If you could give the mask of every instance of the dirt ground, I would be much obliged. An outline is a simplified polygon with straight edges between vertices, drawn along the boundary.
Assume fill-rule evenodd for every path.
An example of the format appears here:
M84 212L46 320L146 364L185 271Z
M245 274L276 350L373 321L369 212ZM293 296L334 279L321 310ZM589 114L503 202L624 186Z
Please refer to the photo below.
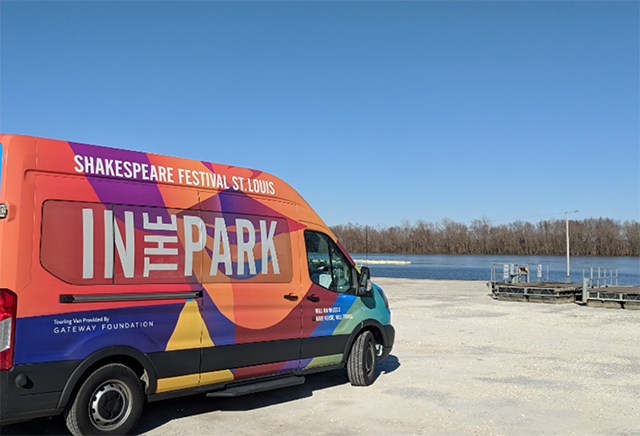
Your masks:
M579 304L556 305L498 301L490 298L485 282L419 280L380 278L374 280L388 295L392 310L392 323L396 329L396 343L391 356L379 364L378 378L371 387L352 387L348 382L345 370L307 376L307 382L299 386L231 399L208 399L203 395L148 404L136 429L137 434L162 436L204 434L249 435L419 435L640 435L640 311L586 307ZM60 417L40 419L0 428L3 435L68 434Z

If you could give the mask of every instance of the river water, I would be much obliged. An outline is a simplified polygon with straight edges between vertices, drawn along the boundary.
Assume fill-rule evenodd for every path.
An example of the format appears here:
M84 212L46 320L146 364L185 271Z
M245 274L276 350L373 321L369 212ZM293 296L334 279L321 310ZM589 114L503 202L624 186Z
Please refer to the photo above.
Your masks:
M528 264L530 271L530 281L547 281L547 267L549 272L548 281L557 282L566 282L566 256L513 256L491 255L414 255L392 254L367 254L357 253L351 255L358 265L360 260L409 261L408 265L388 265L364 264L370 268L372 277L469 280L491 281L492 264L496 262L496 272L498 280L502 280L503 264L517 264L521 266ZM617 267L618 284L640 286L640 257L619 257L575 256L570 258L570 282L582 284L583 268L612 267ZM543 277L539 280L537 276L538 265L542 265ZM586 274L590 274L590 270L586 270Z

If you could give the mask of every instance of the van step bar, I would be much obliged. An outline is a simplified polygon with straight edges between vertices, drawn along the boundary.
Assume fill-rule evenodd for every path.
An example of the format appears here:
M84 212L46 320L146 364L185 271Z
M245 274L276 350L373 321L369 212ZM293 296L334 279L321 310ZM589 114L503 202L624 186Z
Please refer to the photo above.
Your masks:
M234 397L266 391L274 389L299 385L305 382L305 376L290 376L281 378L241 385L232 386L222 390L210 392L205 395L208 397Z

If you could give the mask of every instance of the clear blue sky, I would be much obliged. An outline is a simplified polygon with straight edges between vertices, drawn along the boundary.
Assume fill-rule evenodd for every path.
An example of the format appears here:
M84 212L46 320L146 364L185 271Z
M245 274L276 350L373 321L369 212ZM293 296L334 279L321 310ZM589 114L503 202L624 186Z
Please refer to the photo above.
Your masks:
M639 3L635 1L573 2L564 1L402 2L0 2L0 132L26 134L157 153L260 169L281 177L301 193L329 225L352 223L396 225L403 219L437 222L446 217L462 223L485 216L499 224L517 219L536 222L543 218L564 218L563 211L579 209L571 218L606 217L621 220L640 220L640 56Z

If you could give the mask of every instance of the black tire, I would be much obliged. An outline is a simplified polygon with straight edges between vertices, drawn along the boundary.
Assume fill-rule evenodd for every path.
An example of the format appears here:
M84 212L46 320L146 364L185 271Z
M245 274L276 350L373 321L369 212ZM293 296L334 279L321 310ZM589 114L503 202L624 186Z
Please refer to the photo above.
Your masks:
M370 331L365 331L357 337L352 346L347 363L347 371L349 380L353 386L366 386L370 385L374 382L376 373L376 360L375 339L373 335Z
M131 369L121 364L109 364L98 369L87 378L78 391L74 399L67 407L64 414L66 424L70 432L75 436L96 435L127 435L137 423L142 411L144 400L141 381Z

